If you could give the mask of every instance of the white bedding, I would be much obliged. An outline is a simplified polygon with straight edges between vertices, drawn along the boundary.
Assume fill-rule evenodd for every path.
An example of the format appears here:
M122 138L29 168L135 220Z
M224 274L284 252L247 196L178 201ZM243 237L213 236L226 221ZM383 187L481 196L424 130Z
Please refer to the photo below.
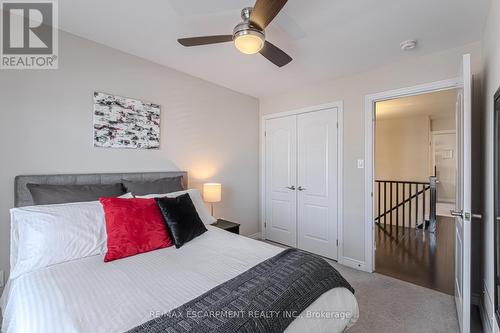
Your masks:
M208 226L209 231L180 248L171 247L107 263L103 263L103 254L60 264L28 273L9 281L1 300L3 319L2 331L6 333L23 332L48 332L52 333L89 332L123 332L149 320L155 315L169 311L181 305L282 251L283 249ZM298 318L287 328L286 332L341 332L354 323L359 315L357 302L352 293L344 288L335 288L324 294L305 310L316 315L331 316L335 312L349 313L348 318L338 319L312 318Z

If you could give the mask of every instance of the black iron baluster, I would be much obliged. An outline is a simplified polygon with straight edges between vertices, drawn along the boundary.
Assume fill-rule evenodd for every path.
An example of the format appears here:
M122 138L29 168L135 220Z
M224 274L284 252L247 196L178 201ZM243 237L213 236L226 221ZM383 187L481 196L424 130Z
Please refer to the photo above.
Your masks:
M381 224L382 217L384 220L384 230L388 223L391 228L389 233L392 237L392 228L394 228L399 235L401 228L421 228L425 229L432 225L431 220L435 214L435 210L432 206L433 195L436 196L433 188L432 181L433 177L431 177L429 183L409 181L377 180L377 202L375 208L379 210L374 222ZM430 199L430 203L427 202L428 196L427 191L429 191ZM429 220L425 220L427 212L429 215ZM422 206L420 209L420 198L422 198ZM413 217L416 224L412 225ZM421 223L419 224L420 213L421 215ZM430 207L428 211L428 203Z
M392 181L388 184L390 184L390 201L389 206L390 212L389 210L390 222L390 233L392 236L392 231L393 221L392 216L393 216L392 212L393 202L393 185Z
M417 182L416 187L416 191L415 200L416 198L415 205L415 219L416 231L418 228L418 195L419 187Z
M406 194L406 183L404 183L402 184L403 190L403 196L402 203L403 201L402 210L402 216L403 220L402 225L403 223L403 230L406 226L406 222L405 224L406 219L405 214L405 210L406 202L405 204Z
M378 222L380 225L381 213L381 184L382 183L378 182L378 200L378 212L377 214L378 218Z
M384 180L384 228L386 227L387 213L386 205L387 197L386 199L387 188L387 184Z
M396 182L396 217L396 232L398 235L399 231L399 182Z
M412 185L410 182L409 187L409 209L408 213L409 221L409 226L411 229L411 219L412 203Z

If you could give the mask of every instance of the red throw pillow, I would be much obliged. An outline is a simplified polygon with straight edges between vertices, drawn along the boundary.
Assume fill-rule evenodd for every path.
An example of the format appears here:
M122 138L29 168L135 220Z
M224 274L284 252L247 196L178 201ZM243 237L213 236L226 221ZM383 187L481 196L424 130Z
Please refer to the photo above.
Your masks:
M107 252L104 259L105 262L127 257L161 248L165 248L173 245L161 213L154 199L140 199L136 198L132 199L116 198L100 198L99 200L104 208L107 234Z

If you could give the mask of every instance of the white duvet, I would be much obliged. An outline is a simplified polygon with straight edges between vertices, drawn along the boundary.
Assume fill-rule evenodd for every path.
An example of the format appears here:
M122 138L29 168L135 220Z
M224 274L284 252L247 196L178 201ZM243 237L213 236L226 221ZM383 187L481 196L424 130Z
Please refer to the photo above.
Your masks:
M208 226L209 231L178 249L171 247L111 262L104 263L102 254L63 263L31 272L9 281L1 300L3 319L2 329L3 333L26 332L68 333L75 332L122 332L135 327L151 319L156 315L167 312L181 305L282 251L283 249ZM357 302L353 294L345 288L335 288L324 294L303 312L304 316L293 321L285 332L342 332L353 324L359 315Z

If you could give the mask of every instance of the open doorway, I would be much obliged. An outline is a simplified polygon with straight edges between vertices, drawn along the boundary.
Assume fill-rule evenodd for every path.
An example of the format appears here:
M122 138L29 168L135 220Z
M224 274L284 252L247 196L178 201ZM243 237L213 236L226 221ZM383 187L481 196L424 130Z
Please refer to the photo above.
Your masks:
M455 223L449 212L455 207L457 155L456 144L456 113L457 89L446 90L375 102L374 187L375 251L375 270L380 273L452 295L454 294L454 251Z

